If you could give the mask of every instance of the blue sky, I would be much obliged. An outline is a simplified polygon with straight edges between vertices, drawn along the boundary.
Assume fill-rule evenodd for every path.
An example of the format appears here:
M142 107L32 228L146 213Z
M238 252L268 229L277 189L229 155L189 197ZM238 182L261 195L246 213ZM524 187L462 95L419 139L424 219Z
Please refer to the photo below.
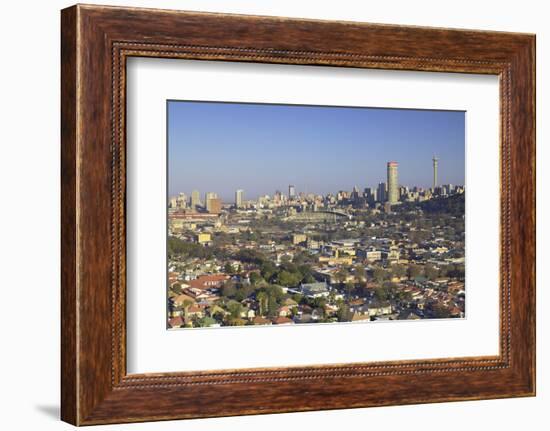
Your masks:
M430 187L432 182L432 155L439 157L439 184L464 184L465 168L465 113L461 111L444 111L256 104L205 102L168 101L168 184L170 196L184 191L188 196L194 188L199 190L202 198L207 191L217 192L225 202L233 201L235 189L245 189L245 199L255 199L261 194L272 194L277 190L287 193L289 184L295 184L297 192L325 193L352 189L355 184L360 188L373 187L386 180L386 161L397 161L399 165L399 181L400 185Z

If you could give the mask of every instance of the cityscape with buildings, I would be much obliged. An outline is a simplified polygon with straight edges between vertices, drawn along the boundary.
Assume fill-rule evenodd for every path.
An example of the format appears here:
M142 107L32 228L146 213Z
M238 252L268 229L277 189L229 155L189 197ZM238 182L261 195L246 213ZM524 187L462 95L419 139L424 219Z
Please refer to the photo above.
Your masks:
M439 157L423 160L432 182L430 187L400 184L400 169L408 160L390 161L385 163L386 175L378 184L331 191L322 194L310 192L298 183L289 184L282 190L265 190L265 194L248 192L247 184L235 189L231 201L215 190L180 190L168 199L168 265L167 328L182 328L348 322L456 318L465 317L465 187L461 185L439 183Z

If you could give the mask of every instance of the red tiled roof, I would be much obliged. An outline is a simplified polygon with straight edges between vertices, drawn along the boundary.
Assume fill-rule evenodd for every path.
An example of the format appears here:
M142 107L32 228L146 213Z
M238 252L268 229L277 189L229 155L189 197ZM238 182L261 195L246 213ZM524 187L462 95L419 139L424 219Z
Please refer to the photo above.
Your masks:
M277 324L283 324L294 323L292 320L286 317L278 317L272 321L274 322L272 323Z
M256 316L253 320L253 322L256 326L257 325L271 324L271 321L260 316Z
M184 325L184 319L180 316L178 316L168 320L168 322L171 328L178 327L180 327Z
M222 285L224 281L228 280L230 277L225 274L214 274L212 275L203 275L194 280L189 281L188 284L192 287L196 288L205 289L213 287L218 287Z

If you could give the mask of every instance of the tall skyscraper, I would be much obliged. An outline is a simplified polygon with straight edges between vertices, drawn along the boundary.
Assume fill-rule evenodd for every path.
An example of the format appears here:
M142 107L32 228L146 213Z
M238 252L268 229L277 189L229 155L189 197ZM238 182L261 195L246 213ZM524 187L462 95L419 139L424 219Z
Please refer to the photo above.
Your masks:
M391 204L396 204L399 200L399 194L398 171L398 163L393 161L387 163L387 176L388 192L387 201Z
M296 194L295 187L294 185L289 185L289 199L290 199L294 198Z
M235 193L235 207L237 208L241 208L243 204L244 196L244 190L240 189L237 189Z
M434 191L438 184L438 158L434 155L432 160L433 162L433 190L434 188Z
M193 190L191 196L191 207L192 209L196 209L196 207L200 205L200 194L198 190Z

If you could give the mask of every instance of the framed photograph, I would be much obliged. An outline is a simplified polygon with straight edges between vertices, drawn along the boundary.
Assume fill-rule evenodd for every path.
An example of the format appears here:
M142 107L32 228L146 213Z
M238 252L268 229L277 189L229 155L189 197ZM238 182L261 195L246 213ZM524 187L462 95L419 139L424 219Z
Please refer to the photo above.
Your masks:
M535 35L81 5L62 10L62 365L62 420L83 425L529 396L535 395Z

